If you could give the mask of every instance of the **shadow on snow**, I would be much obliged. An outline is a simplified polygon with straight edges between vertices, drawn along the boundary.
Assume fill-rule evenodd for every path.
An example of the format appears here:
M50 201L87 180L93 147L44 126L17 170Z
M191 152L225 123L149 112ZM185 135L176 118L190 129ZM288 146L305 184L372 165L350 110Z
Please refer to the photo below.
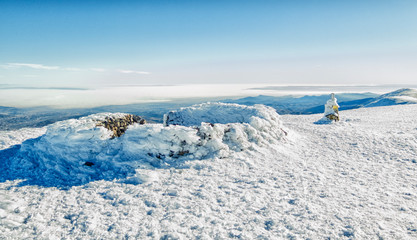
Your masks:
M25 186L30 185L44 187L56 187L63 190L71 188L73 186L79 186L87 184L91 182L103 180L136 185L144 182L136 173L136 169L140 168L143 169L174 168L181 169L190 167L185 163L191 160L178 158L169 160L164 158L164 156L156 156L149 154L140 159L131 159L127 158L125 162L115 162L98 161L94 158L89 161L82 160L76 163L68 163L67 169L65 166L54 165L53 160L45 162L35 156L25 155L21 149L23 145L32 145L42 137L27 140L20 144L12 146L6 149L0 150L0 182L21 180L16 186ZM74 164L79 165L74 167Z

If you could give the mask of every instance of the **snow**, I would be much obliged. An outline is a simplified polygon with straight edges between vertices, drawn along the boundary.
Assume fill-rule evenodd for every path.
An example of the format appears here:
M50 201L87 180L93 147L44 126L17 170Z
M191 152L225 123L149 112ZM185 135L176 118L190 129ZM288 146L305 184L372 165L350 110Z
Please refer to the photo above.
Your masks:
M72 119L55 123L47 128L46 134L37 139L23 143L17 154L6 162L10 168L11 174L28 178L39 184L50 186L65 186L78 185L101 179L110 180L122 178L131 183L141 183L140 177L136 176L136 169L140 168L163 167L185 167L186 161L214 157L227 157L234 151L240 151L273 144L278 144L284 138L286 133L282 128L279 116L272 108L263 106L248 107L235 104L209 103L181 109L175 116L170 116L170 121L174 123L180 121L185 126L173 125L168 127L161 124L131 125L121 138L111 139L112 133L104 127L98 127L97 123L109 116L122 117L122 113L113 114L109 113L96 114L78 119ZM219 117L211 120L211 114ZM191 122L198 125L189 128ZM204 111L210 115L203 115ZM202 120L215 123L206 123Z
M337 110L339 107L338 102L337 104L337 99L333 93L331 96L331 99L328 100L325 105L325 109L324 116L331 115L338 115L338 112L335 111L335 107Z
M411 103L417 103L417 98L409 96L397 96L395 97L391 97L394 99L398 101L398 102Z
M94 119L102 117L97 115L57 123L48 127L47 132L39 138L24 142L15 155L3 161L11 165L0 167L0 238L11 239L34 238L45 239L231 239L417 239L417 128L415 124L417 105L394 106L341 111L341 121L330 125L314 124L322 115L290 115L280 116L270 113L268 108L247 109L243 106L235 106L236 111L227 111L231 119L223 121L216 107L230 110L233 106L212 104L195 106L177 111L183 125L165 126L156 124L131 126L123 137L109 141L105 129L94 127ZM78 161L82 166L71 165L69 172L54 170L56 175L49 174L49 181L41 177L31 182L35 174L24 176L17 169L27 170L31 169L14 163L24 163L23 156L29 163L37 159L44 169L60 166L64 162ZM170 150L177 151L179 146L189 146L189 153L182 156L138 158L145 152L160 153ZM97 151L90 156L97 164L90 167L81 164L90 157L83 156L85 149ZM204 108L217 114L215 119L205 117L197 112ZM204 143L198 128L203 132L212 134L212 144ZM96 167L105 175L86 174ZM224 138L226 128L236 131L228 138ZM75 181L80 173L91 180ZM185 113L193 110L197 113L187 120ZM234 148L232 143L242 143L243 149ZM216 150L210 154L192 155L206 151ZM225 148L226 155L220 154L221 145ZM288 135L283 134L282 126L286 127ZM108 163L109 169L104 168L103 163ZM242 112L245 118L236 117ZM63 179L71 182L65 186ZM49 154L60 152L59 156Z
M271 122L276 122L279 117L273 108L262 105L247 106L235 104L215 103L205 103L199 104L190 107L182 108L178 110L171 111L164 115L164 125L174 125L193 126L200 125L201 122L216 123L224 124L231 123L250 123L252 118L257 117L263 119L271 120Z
M8 148L14 145L20 144L24 141L30 138L35 138L40 136L44 134L46 130L46 128L22 128L18 130L8 131L0 131L0 150Z
M417 89L404 88L403 89L399 89L395 91L384 94L376 98L371 102L365 105L365 107L390 106L389 105L409 104L413 104L417 103Z

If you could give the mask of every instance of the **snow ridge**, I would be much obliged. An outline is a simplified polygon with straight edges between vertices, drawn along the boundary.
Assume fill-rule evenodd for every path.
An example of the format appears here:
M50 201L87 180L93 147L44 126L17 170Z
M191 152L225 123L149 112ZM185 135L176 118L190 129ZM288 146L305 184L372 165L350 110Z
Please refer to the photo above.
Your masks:
M47 185L51 184L61 186L77 185L100 179L108 180L121 179L129 183L141 183L142 179L136 173L137 168L160 168L185 166L187 161L203 159L211 157L227 157L236 152L256 149L280 143L286 134L278 115L274 109L260 105L249 107L235 104L213 103L206 103L174 111L167 114L165 125L159 124L131 125L123 136L112 139L110 131L101 126L97 126L97 122L110 116L117 117L123 117L122 113L112 114L108 113L96 114L81 118L58 122L47 127L46 134L36 139L24 142L16 155L9 160L10 168L14 175L23 175Z
M408 88L402 88L404 89L399 89L395 91L384 94L376 98L371 102L365 105L365 107L374 107L385 106L396 105L409 104L413 104L417 103L417 90Z

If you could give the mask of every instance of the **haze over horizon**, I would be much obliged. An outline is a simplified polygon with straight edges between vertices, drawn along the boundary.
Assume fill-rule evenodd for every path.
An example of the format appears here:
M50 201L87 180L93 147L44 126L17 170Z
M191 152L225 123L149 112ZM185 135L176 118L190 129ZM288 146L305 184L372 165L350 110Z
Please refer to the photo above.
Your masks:
M200 1L73 1L67 2L47 1L15 1L5 0L0 2L0 35L0 84L7 84L36 87L97 87L113 85L142 85L215 84L316 84L413 84L417 76L417 30L417 1L358 1L352 2L330 1Z

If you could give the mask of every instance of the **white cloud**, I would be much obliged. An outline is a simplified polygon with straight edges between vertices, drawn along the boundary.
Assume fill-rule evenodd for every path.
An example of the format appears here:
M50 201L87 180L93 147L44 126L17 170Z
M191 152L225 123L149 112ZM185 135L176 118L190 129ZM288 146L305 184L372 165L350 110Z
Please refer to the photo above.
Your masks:
M29 68L41 70L55 70L74 71L82 71L82 69L78 68L71 67L67 67L63 68L59 66L50 66L41 64L27 63L8 63L4 65L0 65L1 68L10 69L20 68L24 67L25 68Z
M57 70L61 68L58 66L49 66L41 64L23 63L8 63L5 65L3 65L3 67L8 68L15 68L26 67L35 69L50 70Z
M133 74L131 73L136 74L146 74L144 75L150 74L150 72L142 71L127 70L123 70L119 69L118 72L126 74Z
M64 68L63 70L70 71L81 71L83 70L79 68L67 67L68 68Z
M87 69L71 67L50 66L41 64L27 63L5 63L7 64L0 65L0 68L7 69L25 68L29 68L41 70L52 70L73 71L88 71L101 72L114 71L125 74L138 74L147 75L152 73L144 71L129 70L121 69L113 70L115 69L95 68L91 68Z
M92 68L89 70L99 72L103 72L108 71L106 69L102 68Z

